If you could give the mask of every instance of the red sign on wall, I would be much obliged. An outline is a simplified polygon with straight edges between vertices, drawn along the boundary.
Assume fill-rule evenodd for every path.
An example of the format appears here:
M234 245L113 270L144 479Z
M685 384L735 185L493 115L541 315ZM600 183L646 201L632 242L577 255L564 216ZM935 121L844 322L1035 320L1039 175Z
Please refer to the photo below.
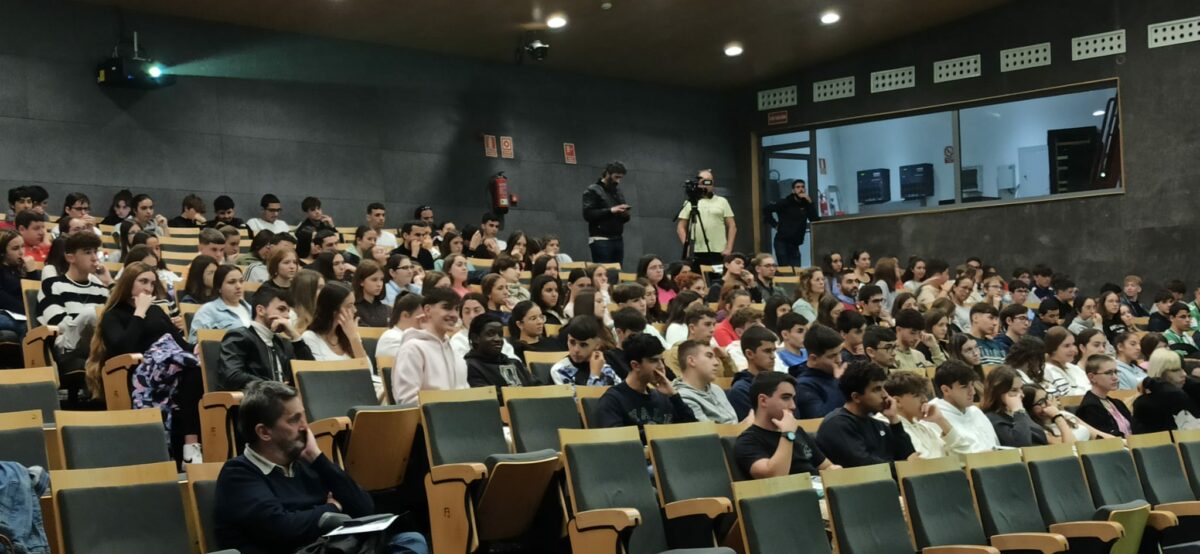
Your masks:
M571 164L573 165L577 163L576 152L574 143L563 143L563 149L565 161L566 164Z
M498 153L496 137L495 135L488 135L484 134L485 153L485 157L494 158L498 157Z
M786 124L788 121L788 110L781 110L767 113L767 125L775 125Z
M514 152L513 137L501 136L499 140L500 142L500 149L501 157L507 159L514 159Z

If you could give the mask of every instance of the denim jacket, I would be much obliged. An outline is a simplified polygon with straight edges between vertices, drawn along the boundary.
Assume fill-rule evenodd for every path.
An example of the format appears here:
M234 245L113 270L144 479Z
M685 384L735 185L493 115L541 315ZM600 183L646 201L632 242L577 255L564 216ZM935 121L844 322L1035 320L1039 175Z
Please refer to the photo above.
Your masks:
M195 344L197 340L197 329L226 330L246 327L246 325L237 313L219 298L205 304L197 311L189 328L189 334L188 341ZM246 301L242 299L241 304L253 318L254 311Z
M11 539L14 543L15 553L48 554L50 551L44 529L39 497L49 491L49 481L48 472L41 468L31 470L16 462L5 461L0 463L0 534Z

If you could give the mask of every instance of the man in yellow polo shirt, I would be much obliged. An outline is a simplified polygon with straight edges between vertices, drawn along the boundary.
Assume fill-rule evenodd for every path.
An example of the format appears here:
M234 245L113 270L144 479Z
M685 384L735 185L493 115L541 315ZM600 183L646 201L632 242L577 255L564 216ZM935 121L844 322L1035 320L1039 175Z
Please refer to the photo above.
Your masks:
M699 211L699 224L691 224L691 235L694 245L693 251L696 263L703 265L721 265L725 255L731 254L737 230L732 209L727 200L714 194L714 185L715 181L712 170L705 169L698 172L697 181L702 192L702 196L698 203ZM677 234L682 244L686 244L689 221L692 210L692 204L690 200L685 203L678 216Z

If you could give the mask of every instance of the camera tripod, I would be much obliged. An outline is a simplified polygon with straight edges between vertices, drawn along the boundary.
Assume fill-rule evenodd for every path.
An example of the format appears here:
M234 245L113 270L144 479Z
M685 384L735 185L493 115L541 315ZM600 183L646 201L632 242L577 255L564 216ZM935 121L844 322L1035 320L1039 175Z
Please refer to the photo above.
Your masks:
M693 200L690 197L685 203L685 207L689 202L692 207L689 215L688 222L685 229L685 237L682 254L680 259L685 260L693 260L696 237L692 235L693 224L699 227L706 250L711 251L706 231L700 219L700 214L698 204L698 199Z

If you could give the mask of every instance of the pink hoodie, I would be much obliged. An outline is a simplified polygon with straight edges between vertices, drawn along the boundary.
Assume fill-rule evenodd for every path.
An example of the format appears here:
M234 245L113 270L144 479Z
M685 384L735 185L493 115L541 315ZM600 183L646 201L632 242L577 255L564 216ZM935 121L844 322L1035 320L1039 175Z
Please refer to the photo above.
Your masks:
M415 405L418 401L418 392L422 390L451 390L468 388L466 361L454 355L448 340L444 340L424 330L412 329L404 335L397 354L392 376L393 395L396 403L402 405Z

